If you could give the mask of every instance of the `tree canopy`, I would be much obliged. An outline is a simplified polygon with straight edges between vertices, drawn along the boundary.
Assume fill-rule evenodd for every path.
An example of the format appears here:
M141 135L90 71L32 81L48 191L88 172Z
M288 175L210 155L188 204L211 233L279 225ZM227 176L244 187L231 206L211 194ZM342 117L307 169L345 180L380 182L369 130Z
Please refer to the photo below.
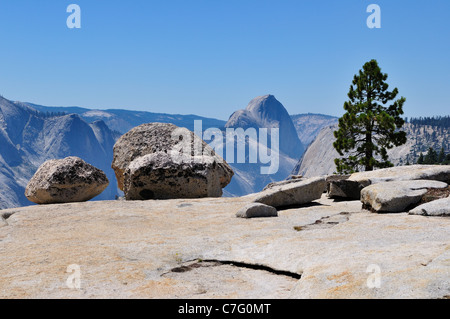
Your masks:
M399 91L396 87L392 91L388 91L389 86L386 82L388 75L382 72L376 60L372 60L364 64L363 68L354 77L348 93L349 100L344 103L345 114L340 118L338 130L333 133L336 139L333 146L342 157L335 159L337 173L351 173L362 170L370 171L376 168L384 168L394 166L388 159L387 150L406 143L406 132L399 130L405 122L401 116L403 112L403 106L406 100L403 96L395 101ZM390 101L394 102L387 106Z

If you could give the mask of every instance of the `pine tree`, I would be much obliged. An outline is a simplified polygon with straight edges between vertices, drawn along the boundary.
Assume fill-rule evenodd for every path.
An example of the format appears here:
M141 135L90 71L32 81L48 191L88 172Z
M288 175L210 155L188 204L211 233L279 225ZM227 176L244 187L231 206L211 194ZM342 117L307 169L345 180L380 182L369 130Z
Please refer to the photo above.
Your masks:
M433 164L437 164L438 156L435 150L431 147L428 150L427 155L426 155L424 160L424 164L428 164L432 165Z
M450 153L446 155L444 162L445 165L450 165Z
M445 159L445 155L444 148L442 147L438 156L438 160L437 158L438 163L443 163Z
M424 156L422 152L421 152L417 161L417 164L424 164Z
M340 155L345 157L335 159L337 173L351 173L362 169L370 171L376 168L382 168L394 166L388 159L387 150L406 143L406 133L398 130L403 126L404 121L401 117L406 99L402 97L396 100L390 106L384 106L390 101L394 100L398 93L397 87L392 92L388 91L389 86L386 82L388 75L381 72L376 59L364 64L363 68L354 78L348 94L349 100L344 103L345 114L339 120L339 129L333 133L337 140L333 145Z

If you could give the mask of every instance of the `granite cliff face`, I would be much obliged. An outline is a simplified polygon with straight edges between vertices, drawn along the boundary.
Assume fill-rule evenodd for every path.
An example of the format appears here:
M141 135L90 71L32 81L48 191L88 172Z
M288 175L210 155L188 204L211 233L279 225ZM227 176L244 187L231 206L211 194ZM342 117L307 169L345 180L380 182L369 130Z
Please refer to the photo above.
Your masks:
M114 173L110 167L112 155L112 145L118 136L107 127L104 123L99 121L89 124L76 114L48 117L24 104L10 101L0 97L0 209L3 208L23 206L32 204L24 195L26 185L41 164L50 159L60 159L70 156L78 156L90 164L99 168L105 172L110 180L114 180ZM100 195L98 199L111 199L118 193L114 182Z
M338 123L338 117L321 114L316 114L308 113L306 114L300 114L292 115L291 117L295 127L300 140L303 145L307 146L314 141L317 136L324 127L330 126Z
M405 165L409 160L410 164L416 163L421 150L425 154L429 147L433 147L437 151L444 145L448 153L448 142L450 139L450 133L447 129L437 130L430 126L406 123L402 129L407 133L407 141L404 145L388 150L389 160L396 166L400 166ZM335 125L327 126L322 129L315 139L309 146L302 157L293 170L293 174L308 177L333 174L335 171L334 159L340 157L333 145L335 139L333 134L338 128L336 123Z
M265 95L254 98L250 101L247 107L232 114L225 126L227 128L243 128L244 130L251 127L256 128L279 128L280 144L280 151L290 157L294 158L298 158L303 154L304 148L299 138L291 118L284 106L272 95Z
M261 128L265 128L269 129L275 128L279 128L279 150L278 154L272 153L279 160L277 172L270 174L261 174L260 168L267 165L260 162L252 163L248 162L249 152L257 153L263 147L260 138L256 140L249 137L245 142L246 155L247 163L230 162L228 158L226 159L235 172L233 179L225 190L226 194L231 195L235 194L242 195L261 191L266 185L272 182L283 180L288 177L295 165L298 159L304 151L304 147L300 140L292 120L284 106L272 95L266 95L257 97L250 101L247 107L232 114L228 122L226 123L225 128L241 128L244 130L251 128L255 128L257 132Z

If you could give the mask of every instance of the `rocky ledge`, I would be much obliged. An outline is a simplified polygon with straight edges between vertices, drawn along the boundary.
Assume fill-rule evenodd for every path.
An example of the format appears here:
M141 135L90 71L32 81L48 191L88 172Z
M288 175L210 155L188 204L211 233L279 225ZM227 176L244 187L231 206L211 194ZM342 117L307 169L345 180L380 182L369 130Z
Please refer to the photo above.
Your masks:
M450 219L446 217L432 217L405 213L387 214L376 214L364 209L360 200L336 201L324 195L310 203L278 210L278 218L236 218L236 213L257 199L257 194L239 198L219 198L89 202L38 206L0 211L0 298L450 298Z

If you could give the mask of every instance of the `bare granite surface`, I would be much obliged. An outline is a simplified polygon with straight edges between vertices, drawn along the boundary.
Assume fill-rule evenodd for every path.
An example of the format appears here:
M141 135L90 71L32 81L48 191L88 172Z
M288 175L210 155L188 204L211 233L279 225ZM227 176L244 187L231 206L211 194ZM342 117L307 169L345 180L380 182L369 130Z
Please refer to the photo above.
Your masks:
M210 198L186 200L106 201L36 206L0 211L0 294L1 298L448 298L450 294L450 219L445 217L431 217L406 214L375 214L361 208L361 201L338 202L324 197L307 205L279 211L278 217L245 219L236 218L236 212L255 199L255 195L237 198ZM79 290L73 279L75 267L79 267Z

